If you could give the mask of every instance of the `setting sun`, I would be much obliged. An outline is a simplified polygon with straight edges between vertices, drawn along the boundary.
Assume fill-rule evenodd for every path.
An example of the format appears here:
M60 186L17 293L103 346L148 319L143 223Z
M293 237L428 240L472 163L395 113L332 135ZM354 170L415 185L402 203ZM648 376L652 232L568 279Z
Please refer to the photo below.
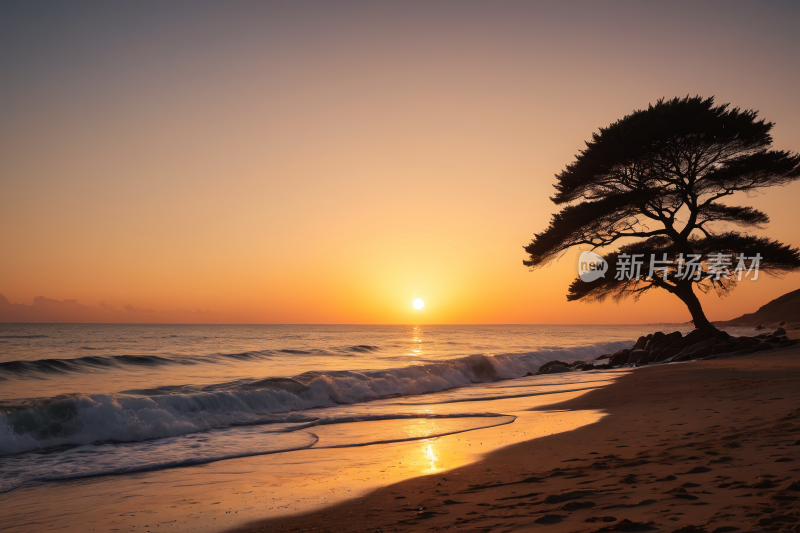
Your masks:
M418 310L423 308L425 304L423 300L418 298L419 299L415 299L413 303L413 307Z

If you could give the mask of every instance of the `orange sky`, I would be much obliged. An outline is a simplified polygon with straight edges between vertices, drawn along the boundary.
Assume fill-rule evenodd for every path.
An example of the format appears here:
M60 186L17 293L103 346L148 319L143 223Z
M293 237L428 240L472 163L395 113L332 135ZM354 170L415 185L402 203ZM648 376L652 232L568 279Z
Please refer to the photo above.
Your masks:
M524 245L547 225L555 206L549 201L555 176L597 129L663 96L716 95L717 101L755 109L774 123L775 148L800 151L798 7L789 3L673 5L672 10L638 3L533 5L524 2L484 3L321 3L316 6L184 3L72 7L53 4L50 10L0 6L0 60L4 73L0 96L0 293L13 303L31 304L36 296L118 308L112 320L275 323L621 323L689 320L688 312L673 295L649 294L637 303L567 304L566 288L575 275L575 253L533 274L522 265ZM702 299L711 320L737 317L800 285L800 274L744 283L727 300ZM800 183L740 201L766 211L772 218L767 235L800 246L796 209ZM426 309L415 312L410 302L423 297ZM154 312L124 312L125 305Z

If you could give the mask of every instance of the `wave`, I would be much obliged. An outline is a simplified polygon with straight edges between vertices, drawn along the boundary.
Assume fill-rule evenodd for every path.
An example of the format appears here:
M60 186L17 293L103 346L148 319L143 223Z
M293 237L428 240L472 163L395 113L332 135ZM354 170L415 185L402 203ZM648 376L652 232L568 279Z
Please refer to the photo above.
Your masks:
M594 356L628 346L630 342L611 342L576 348L545 349L532 352L494 355L479 355L385 370L308 372L289 378L252 379L203 387L200 391L184 386L116 394L74 394L28 401L18 405L0 407L0 456L57 446L139 441L149 439L160 439L232 426L273 423L277 414L317 408L360 403L382 398L425 394L469 385L519 377L537 370L542 363L554 359L568 361ZM135 362L126 359L127 364L161 364L152 361L155 356L143 356ZM57 360L48 360L54 369L62 363ZM103 363L108 358L96 358Z
M377 351L379 347L368 345L358 345L354 346L350 346L345 350L360 353L369 353Z
M91 369L106 368L121 365L150 366L169 364L179 362L174 360L157 356L119 355L121 356L89 356L77 358L56 359L20 360L0 362L0 372L22 375L28 374L47 373L79 372Z
M327 350L321 349L302 350L298 349L258 350L234 353L220 353L203 356L173 356L137 355L91 356L72 358L53 358L33 360L19 360L0 362L0 373L14 375L18 377L33 377L37 374L45 374L90 371L106 368L119 368L164 365L180 365L206 363L220 363L228 359L243 360L252 360L269 359L277 355L329 355L352 356L359 353L372 353L379 350L378 346L358 345ZM96 350L97 348L82 346L81 350Z
M41 338L49 338L49 336L47 335L43 335L39 334L37 335L0 335L0 339L20 339Z

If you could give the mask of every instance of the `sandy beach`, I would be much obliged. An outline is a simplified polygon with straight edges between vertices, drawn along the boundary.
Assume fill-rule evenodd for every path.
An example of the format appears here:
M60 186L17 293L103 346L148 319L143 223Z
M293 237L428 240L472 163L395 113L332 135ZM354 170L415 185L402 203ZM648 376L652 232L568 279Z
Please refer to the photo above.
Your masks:
M559 531L704 531L720 533L728 531L800 531L800 481L798 457L800 450L800 351L797 347L765 353L697 362L642 367L620 377L615 383L543 409L550 410L601 410L605 415L597 422L572 430L507 446L474 463L449 471L410 479L317 512L251 524L235 530L244 533L280 531L509 531L528 530Z

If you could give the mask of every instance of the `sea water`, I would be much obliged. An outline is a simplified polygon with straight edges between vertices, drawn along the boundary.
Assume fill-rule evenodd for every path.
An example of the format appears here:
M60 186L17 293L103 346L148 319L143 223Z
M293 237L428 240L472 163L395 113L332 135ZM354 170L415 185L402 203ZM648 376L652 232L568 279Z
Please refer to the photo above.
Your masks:
M561 326L525 325L465 326L223 325L166 325L0 324L0 493L28 483L151 470L309 448L344 447L421 439L512 423L515 417L470 407L486 401L588 389L607 379L601 370L529 377L547 360L587 361L629 346L646 330L689 331L687 325L640 326ZM345 432L320 431L333 424L348 424ZM390 422L410 419L422 421L412 426ZM366 429L383 420L380 432Z

